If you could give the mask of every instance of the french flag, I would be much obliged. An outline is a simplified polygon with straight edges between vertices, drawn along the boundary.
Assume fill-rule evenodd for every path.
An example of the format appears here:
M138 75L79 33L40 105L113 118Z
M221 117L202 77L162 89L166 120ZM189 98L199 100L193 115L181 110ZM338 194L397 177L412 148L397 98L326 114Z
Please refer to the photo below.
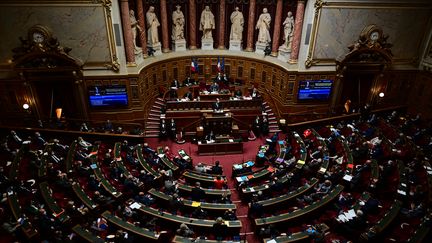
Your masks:
M194 73L199 71L198 63L197 63L196 59L192 59L191 62L191 72L195 72Z
M223 57L221 61L220 57L218 57L218 61L217 66L218 72L224 72L224 59Z

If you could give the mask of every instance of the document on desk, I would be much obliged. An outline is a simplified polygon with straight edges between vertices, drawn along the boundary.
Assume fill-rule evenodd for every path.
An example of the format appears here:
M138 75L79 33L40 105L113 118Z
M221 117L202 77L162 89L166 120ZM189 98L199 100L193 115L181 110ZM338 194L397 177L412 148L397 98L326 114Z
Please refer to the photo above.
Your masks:
M355 216L356 218L356 214L354 210L352 209L348 210L350 211L344 213L346 217L350 220L354 218Z
M347 175L344 176L343 179L349 182L351 181L353 177L352 176L347 174Z
M130 207L132 209L139 209L141 206L139 203L135 202L131 204Z

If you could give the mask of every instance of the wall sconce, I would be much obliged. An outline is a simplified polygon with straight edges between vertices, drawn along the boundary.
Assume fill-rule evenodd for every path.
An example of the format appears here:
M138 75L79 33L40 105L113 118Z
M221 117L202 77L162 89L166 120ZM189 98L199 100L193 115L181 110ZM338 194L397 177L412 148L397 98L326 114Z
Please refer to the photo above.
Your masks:
M383 98L385 96L384 92L380 92L378 96L381 98Z
M28 110L30 106L28 105L30 104L24 103L22 107L23 107L24 110L28 111Z
M57 119L61 120L60 119L62 114L62 108L56 108L56 111L55 109Z

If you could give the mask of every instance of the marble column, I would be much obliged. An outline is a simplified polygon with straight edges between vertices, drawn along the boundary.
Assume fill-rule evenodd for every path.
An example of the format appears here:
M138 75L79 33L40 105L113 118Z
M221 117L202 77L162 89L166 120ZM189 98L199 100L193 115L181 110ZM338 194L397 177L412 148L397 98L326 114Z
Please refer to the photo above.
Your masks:
M276 56L278 55L278 51L280 38L280 34L282 18L282 14L283 2L282 0L277 0L276 13L274 25L273 37L272 40L272 49L271 56L277 57Z
M197 49L196 32L196 5L195 0L189 0L189 49L193 50L196 49Z
M143 0L137 0L136 2L137 10L137 14L139 25L141 29L141 31L139 31L139 36L141 47L142 47L143 57L148 57L147 44L147 34L145 22L144 11Z
M249 9L248 27L247 32L247 46L245 50L245 51L252 52L253 50L254 37L255 23L255 16L256 4L256 0L250 0Z
M302 31L304 14L305 9L305 1L303 0L298 0L296 14L295 19L295 23L293 36L291 57L289 62L294 63L296 63L298 59L299 51L300 44Z
M165 53L170 51L169 46L169 34L168 25L167 8L167 4L166 0L160 0L161 18L162 36L162 52L164 52Z
M120 3L121 13L122 25L124 41L126 56L126 60L127 64L135 64L135 56L134 49L135 49L132 38L133 38L132 34L131 25L129 14L129 5L128 0L121 0Z
M218 38L219 40L218 49L225 49L225 42L224 44L225 38L225 0L220 0L219 22L219 34Z

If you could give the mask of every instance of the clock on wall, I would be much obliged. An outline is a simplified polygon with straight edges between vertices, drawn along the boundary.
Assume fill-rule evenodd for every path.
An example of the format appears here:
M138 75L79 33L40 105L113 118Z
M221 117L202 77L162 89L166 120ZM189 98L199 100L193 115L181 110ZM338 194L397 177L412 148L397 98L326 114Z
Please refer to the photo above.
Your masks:
M380 33L378 31L375 31L371 32L371 33L369 37L371 41L377 41L380 37Z
M36 44L44 44L51 36L51 31L45 26L40 25L36 25L32 27L31 27L28 32L28 40Z

